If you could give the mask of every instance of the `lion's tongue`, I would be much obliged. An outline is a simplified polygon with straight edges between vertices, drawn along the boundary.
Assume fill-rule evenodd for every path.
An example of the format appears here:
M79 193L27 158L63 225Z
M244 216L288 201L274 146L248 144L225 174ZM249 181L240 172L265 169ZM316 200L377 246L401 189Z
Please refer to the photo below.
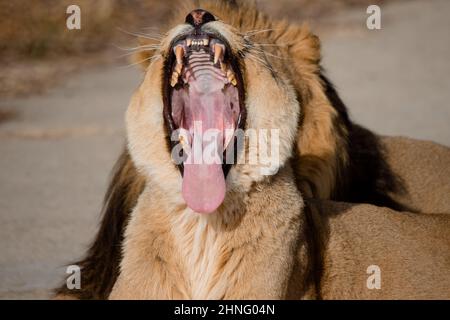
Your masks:
M210 213L215 211L223 201L225 196L225 181L221 165L199 164L189 164L184 166L184 174L182 190L183 196L188 206L197 213Z
M225 177L222 169L223 139L225 133L225 129L234 127L232 116L228 109L222 88L224 83L215 87L215 80L200 87L199 83L191 84L189 91L189 106L185 108L185 126L190 131L191 151L184 164L184 171L182 187L182 192L184 199L189 207L196 212L201 213L212 213L220 206L224 199L226 190ZM211 136L205 135L206 131L216 133Z

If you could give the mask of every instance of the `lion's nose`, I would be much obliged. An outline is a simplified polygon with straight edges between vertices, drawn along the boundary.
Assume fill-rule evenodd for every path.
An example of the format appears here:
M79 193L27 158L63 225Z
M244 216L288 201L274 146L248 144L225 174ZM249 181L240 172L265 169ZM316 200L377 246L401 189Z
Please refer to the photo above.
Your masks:
M214 16L209 12L205 10L201 9L196 9L189 13L186 17L185 22L188 23L197 28L208 22L214 21L216 20Z

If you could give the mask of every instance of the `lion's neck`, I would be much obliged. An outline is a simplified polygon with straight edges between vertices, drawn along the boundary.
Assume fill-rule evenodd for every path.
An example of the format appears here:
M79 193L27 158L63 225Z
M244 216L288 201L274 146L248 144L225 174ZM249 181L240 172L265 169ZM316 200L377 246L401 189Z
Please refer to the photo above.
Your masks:
M289 280L294 267L299 237L304 231L302 201L289 171L280 173L269 182L256 185L251 192L224 203L225 210L208 215L200 215L180 206L167 212L167 205L158 201L157 191L153 190L144 191L133 213L125 234L121 272L111 295L112 298L126 298L237 299L279 299L285 297Z
M201 216L187 209L174 219L172 227L175 243L175 248L183 262L184 270L190 293L190 298L195 299L218 299L224 296L226 287L224 281L221 281L220 275L226 273L226 261L223 261L228 249L225 238L221 232L222 226L222 220L215 217Z

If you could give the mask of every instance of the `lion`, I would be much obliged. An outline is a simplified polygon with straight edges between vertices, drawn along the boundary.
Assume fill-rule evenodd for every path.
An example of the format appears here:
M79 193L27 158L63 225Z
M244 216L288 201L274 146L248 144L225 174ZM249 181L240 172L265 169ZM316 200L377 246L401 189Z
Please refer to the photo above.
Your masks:
M450 298L450 205L449 200L450 150L443 146L401 138L379 137L351 121L346 108L320 66L320 41L306 26L272 20L245 1L181 1L161 41L142 39L144 49L136 58L144 67L145 77L132 98L126 113L127 144L115 167L113 176L105 197L102 222L95 240L84 258L77 263L81 268L82 286L81 290L70 290L63 286L56 290L57 298L98 299L383 299ZM244 161L251 151L262 157L262 151L250 143L248 136L241 140L233 133L250 129L259 134L268 129L278 129L262 140L277 150L278 160L270 175L263 173L263 164ZM211 153L216 163L191 163L199 147L195 142L207 129L214 129L217 135L212 137L215 146L223 146ZM381 287L370 288L368 271L372 265L381 271ZM234 162L225 164L225 153L229 148ZM207 128L195 127L198 120Z

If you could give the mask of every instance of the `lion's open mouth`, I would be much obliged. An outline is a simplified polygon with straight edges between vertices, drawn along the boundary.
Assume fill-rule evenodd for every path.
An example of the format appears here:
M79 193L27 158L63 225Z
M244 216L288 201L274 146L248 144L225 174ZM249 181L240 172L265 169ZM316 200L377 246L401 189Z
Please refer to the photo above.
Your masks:
M232 55L229 45L225 40L213 35L202 33L197 29L191 34L174 41L169 57L166 63L164 92L165 98L164 116L169 132L172 148L180 144L182 148L180 152L183 160L178 165L183 176L182 193L187 205L196 212L203 213L209 213L215 211L224 200L226 189L225 178L232 164L226 154L231 147L235 155L235 130L244 126L245 119L244 92L241 72L237 58Z

